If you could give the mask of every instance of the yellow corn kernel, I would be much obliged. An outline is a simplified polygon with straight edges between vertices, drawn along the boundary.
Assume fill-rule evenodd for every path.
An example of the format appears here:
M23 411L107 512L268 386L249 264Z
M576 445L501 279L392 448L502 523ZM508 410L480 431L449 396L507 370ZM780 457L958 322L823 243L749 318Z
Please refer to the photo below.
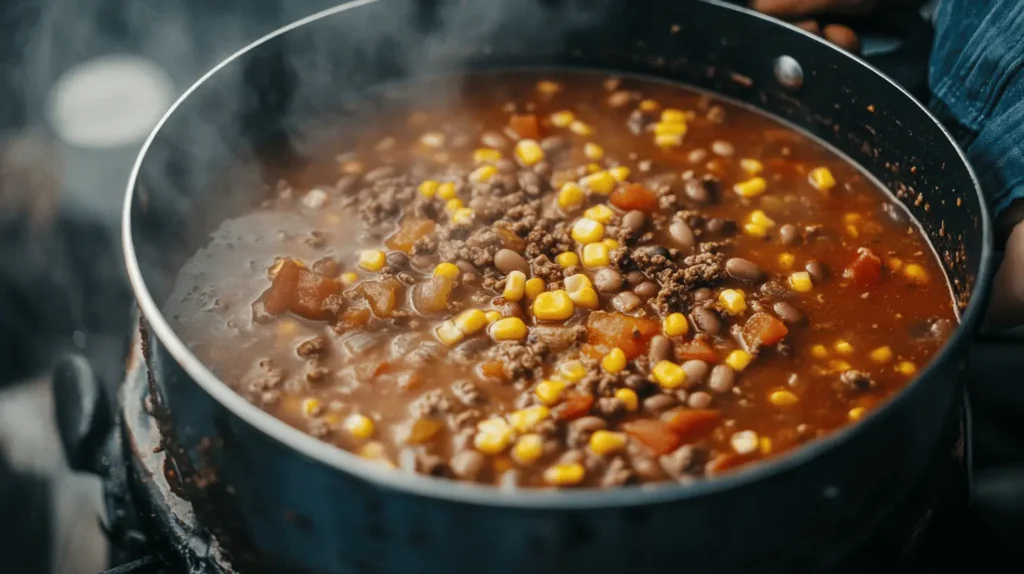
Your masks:
M655 134L655 144L661 148L667 148L678 147L682 145L682 135L676 134Z
M567 251L558 254L555 258L556 263L560 265L561 267L566 268L573 266L578 266L580 262L577 253Z
M534 298L546 290L546 284L544 280L540 278L535 277L526 281L525 286L525 295L532 300Z
M783 408L792 406L799 402L799 397L789 390L782 389L776 390L770 393L769 400L772 405Z
M525 293L526 276L522 271L514 270L507 275L502 297L507 301L514 302L520 301L524 297Z
M514 411L508 415L509 422L516 431L520 433L525 433L530 431L538 424L545 419L549 417L550 411L547 406L541 405L535 405Z
M485 183L491 180L497 173L497 168L492 165L485 165L480 167L479 167L469 174L469 179L472 181L478 183Z
M365 444L359 449L358 454L362 458L374 460L379 460L385 458L385 449L383 444L377 441L373 441Z
M454 225L468 225L472 223L476 214L471 208L464 207L456 209L452 214L451 220Z
M560 208L564 210L571 210L579 207L585 202L585 192L579 185L573 182L568 182L563 184L559 192L557 201Z
M589 278L584 274L578 273L565 278L563 281L566 291L570 293L581 290L581 289L593 286Z
M295 321L285 320L278 324L277 331L278 336L285 338L294 336L298 330L298 326Z
M830 189L835 186L836 182L830 170L826 167L817 167L810 171L808 175L808 180L813 187L821 191L825 191Z
M574 310L574 306L573 302L566 291L561 290L542 292L535 300L532 308L535 317L540 320L565 320L572 316Z
M654 379L660 386L670 389L676 388L682 385L686 380L686 374L682 367L670 361L662 360L655 364L652 370L652 375Z
M605 238L601 243L610 251L617 249L621 246L617 240L610 238Z
M626 446L627 438L625 434L617 432L613 432L605 430L597 430L591 436L589 442L590 449L595 453L602 456L612 454L621 450Z
M492 324L490 328L490 333L492 338L497 341L503 341L520 340L525 339L528 333L527 325L518 317L508 317L499 320Z
M886 263L890 270L895 271L899 271L903 266L903 261L900 259L895 257L891 257L887 259Z
M530 465L540 458L543 454L544 448L544 440L539 434L526 434L519 437L511 452L511 456L514 461L521 465Z
M865 407L853 407L848 413L848 419L851 421L856 421L862 418L866 411Z
M685 315L679 312L674 312L663 319L663 331L666 336L670 337L683 336L688 333L688 323Z
M493 148L479 148L474 151L473 161L478 164L487 163L494 163L502 159L501 151Z
M761 210L753 210L749 217L749 222L764 228L769 229L773 228L777 223L769 217Z
M829 361L829 370L833 372L839 372L848 370L852 367L847 361L840 359L834 359Z
M909 263L903 269L903 276L912 283L922 285L927 283L929 279L929 276L927 272L922 266L915 263Z
M756 176L762 173L763 169L763 164L758 160L750 158L744 158L739 161L741 169L750 175Z
M544 159L544 152L536 140L530 139L524 139L517 142L515 149L515 156L522 165L527 166L532 166L538 163Z
M344 420L343 427L353 437L361 440L369 438L374 433L375 427L373 420L364 415L358 414L352 414Z
M759 442L759 449L762 455L769 455L772 451L773 446L772 439L768 437L760 437Z
M726 289L721 292L719 296L719 302L728 313L735 315L742 313L746 310L747 306L744 293L740 291L732 289Z
M896 371L904 375L908 376L912 375L916 372L917 368L913 362L904 360L899 362L896 366Z
M847 341L841 339L836 341L833 347L836 352L843 355L847 355L852 353L854 349L852 345Z
M341 275L341 279L346 285L350 285L355 283L358 279L358 275L353 272L346 272Z
M627 388L621 388L615 392L614 397L624 404L627 411L632 412L636 411L639 406L638 396L634 390Z
M446 201L445 209L449 213L454 213L460 209L465 208L464 204L461 199L456 197Z
M811 353L815 358L822 359L826 358L830 355L825 345L817 344L811 347Z
M753 223L746 223L743 227L745 233L750 236L757 238L762 238L766 237L767 233L767 229L763 226L758 225Z
M792 273L789 277L789 282L792 289L797 292L804 293L809 292L814 286L809 273L805 271Z
M422 135L420 139L421 143L426 146L435 149L443 147L445 143L445 134L441 132L427 132Z
M543 478L549 484L555 486L573 486L579 484L585 478L585 469L580 463L565 463L553 465L544 471Z
M457 328L465 334L469 335L473 334L482 329L486 326L487 322L484 312L478 309L469 309L459 314L453 321Z
M597 163L592 162L592 163L587 164L586 169L589 174L593 174L601 171L601 165Z
M579 182L582 187L590 192L602 195L608 195L613 191L616 184L616 179L607 171L602 170L583 177Z
M572 238L579 243L584 244L588 244L600 242L603 238L605 229L603 224L597 221L587 218L581 218L573 224L571 231Z
M787 270L792 269L795 263L795 258L794 254L787 252L783 252L778 257L778 261L781 268Z
M453 279L457 278L461 272L457 265L449 262L442 262L437 265L433 271L433 276L447 277Z
M592 135L593 131L591 126L579 120L573 120L569 126L570 131L578 135L583 136L588 136Z
M460 342L464 339L465 335L452 321L445 321L435 329L435 333L441 342L449 346L453 346Z
M745 198L752 198L763 194L767 188L767 183L764 178L758 176L742 182L736 183L733 188L734 192L738 195Z
M686 121L685 113L682 110L670 108L665 108L661 114L661 121L671 123L681 123Z
M576 360L572 360L559 365L557 371L559 376L570 382L575 382L580 380L586 375L587 370L581 361Z
M610 263L609 251L607 246L602 243L591 243L585 245L583 249L582 261L584 266L588 268L594 268L608 266Z
M569 297L575 305L582 308L594 310L599 308L599 298L597 292L593 288L587 287L569 293Z
M440 185L440 183L434 180L425 180L418 186L417 190L420 195L427 198L433 198L436 194Z
M863 217L861 214L853 212L844 214L843 218L844 224L849 225L861 225L863 222Z
M631 174L631 170L627 167L623 166L619 166L608 169L610 175L618 182L622 182L627 180Z
M557 404L561 398L563 393L567 386L567 383L556 380L544 380L537 384L533 392L544 405L551 406Z
M383 268L386 263L386 255L383 251L374 249L360 251L358 266L369 271L377 271Z
M583 151L586 158L593 161L602 160L605 154L604 149L600 146L591 142L587 142L584 146Z
M561 86L556 82L548 80L543 80L538 82L537 89L540 93L545 95L550 96L556 93L561 90Z
M751 454L755 451L759 449L759 445L760 441L757 433L751 430L735 432L730 438L730 443L733 448L738 454L745 455Z
M437 196L439 199L447 201L456 197L456 188L454 182L444 182L439 184L437 190Z
M887 346L882 346L871 351L869 355L872 360L878 363L887 363L892 359L893 355L891 347Z
M656 111L660 109L660 105L657 101L650 99L646 99L639 102L638 106L641 111L648 112L652 112Z
M551 114L550 119L551 123L556 127L565 128L569 126L575 118L573 112L566 110L564 110Z
M605 224L609 223L614 216L614 212L610 208L603 204L599 204L591 207L584 211L584 216L595 221Z
M474 445L480 452L490 455L497 455L504 451L508 446L511 441L513 434L511 426L503 419L496 417L478 423L478 431L474 438Z
M303 414L308 417L315 417L322 413L322 404L317 398L308 398L302 401L301 407Z
M724 362L738 372L743 371L753 359L752 355L742 350L738 349L729 353Z
M616 374L625 369L627 360L625 354L620 348L616 347L603 357L601 363L603 369L609 373Z
M485 312L485 316L487 324L492 324L501 319L502 315L497 311L492 311Z
M688 130L688 125L684 122L670 122L662 121L654 124L654 132L656 136L668 136L680 138L686 134Z

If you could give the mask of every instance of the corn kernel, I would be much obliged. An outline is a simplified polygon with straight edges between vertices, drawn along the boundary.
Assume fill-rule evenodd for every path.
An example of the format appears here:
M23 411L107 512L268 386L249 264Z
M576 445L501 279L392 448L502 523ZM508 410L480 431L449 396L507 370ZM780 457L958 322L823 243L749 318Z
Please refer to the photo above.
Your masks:
M869 355L872 360L878 363L887 363L892 359L893 355L891 347L887 346L882 346L871 351Z
M551 406L557 404L561 398L564 391L567 386L567 383L555 380L544 380L537 384L533 392L544 405Z
M472 223L476 214L471 208L463 207L457 209L452 213L451 220L454 225L468 225Z
M452 321L445 321L435 329L435 333L440 341L446 345L453 346L458 343L461 342L465 335Z
M903 266L903 262L901 259L894 257L890 257L886 262L888 267L893 271L899 271Z
M618 182L623 182L627 180L631 174L631 170L627 167L623 166L619 166L608 169L610 175Z
M769 229L773 228L777 223L769 217L761 210L753 210L749 217L749 222L764 228Z
M523 272L516 270L512 270L506 278L505 285L503 292L503 297L506 301L515 302L519 301L524 297L525 293L526 276Z
M609 251L607 246L602 243L591 243L585 245L583 249L582 261L584 266L588 268L594 268L608 266L610 263Z
M838 372L845 371L851 368L851 365L847 361L840 359L834 359L829 361L829 369L833 372Z
M769 400L772 405L783 408L792 406L799 402L799 397L789 390L782 389L776 390L770 393Z
M607 238L602 240L601 244L605 246L610 251L617 249L622 245L616 240L611 238Z
M514 411L508 415L509 422L516 431L520 433L525 433L530 431L538 424L545 419L549 417L550 411L547 406L541 405L535 405Z
M561 267L566 268L573 266L578 266L580 262L577 253L567 251L558 254L555 258L556 263L560 265Z
M479 167L469 174L469 179L472 181L478 183L485 183L491 180L497 173L497 168L492 165L485 165L480 167Z
M486 312L485 311L485 316L487 324L489 325L494 323L502 318L501 312L491 310Z
M848 342L844 340L837 340L833 346L835 351L840 354L847 355L852 353L854 349L852 345Z
M561 86L557 83L549 80L543 80L538 82L537 89L540 93L545 95L550 96L556 93L561 90Z
M532 308L535 317L540 320L565 320L572 316L574 309L574 304L566 291L561 290L542 292L535 300Z
M734 432L730 439L730 443L733 448L738 454L745 455L751 454L759 448L759 437L756 432L749 430Z
M826 358L830 355L825 345L817 344L811 347L811 353L815 358L822 359Z
M808 292L814 287L809 273L805 271L792 273L789 278L789 282L792 289L797 292L804 293Z
M750 158L744 158L739 161L741 169L750 175L756 176L762 173L763 169L763 164L758 160Z
M563 110L552 114L549 119L554 127L565 128L569 126L575 118L573 112L567 110Z
M610 208L603 204L599 204L589 208L584 212L584 216L595 221L605 224L609 223L614 216L614 212Z
M457 328L465 334L469 335L473 334L485 327L487 323L486 317L483 311L476 309L469 309L459 314L453 321Z
M383 444L377 441L373 441L365 444L359 449L358 454L361 457L366 459L377 460L385 458L385 449Z
M579 243L584 244L588 244L600 242L603 238L605 229L603 224L597 221L587 218L581 218L573 224L571 231L572 238Z
M594 310L599 308L599 298L597 292L593 288L585 287L573 292L569 292L569 297L576 306L587 309Z
M427 198L433 198L436 194L440 185L440 183L434 180L425 180L418 186L417 190L420 195Z
M571 486L579 484L585 478L585 469L580 463L564 463L554 465L545 470L543 474L544 481L554 486Z
M601 363L603 369L609 373L616 374L625 369L627 359L621 348L616 347L603 357Z
M576 360L572 360L559 365L557 371L559 376L570 382L575 382L580 380L586 375L587 370L581 361Z
M661 114L661 121L671 123L681 123L686 121L685 113L682 110L670 108L665 108Z
M688 125L684 122L670 122L662 121L654 124L654 132L656 136L667 136L682 137L688 132Z
M448 213L454 213L460 209L465 208L464 204L461 199L456 197L448 200L446 202L445 208Z
M593 286L589 278L584 274L578 273L565 278L563 282L565 286L565 290L571 293L585 288Z
M638 106L641 111L648 112L652 112L656 111L660 109L660 105L657 101L650 99L645 99L640 102Z
M486 163L494 163L502 159L501 151L493 148L479 148L474 151L473 159L476 164Z
M321 402L315 398L308 398L302 401L301 407L303 414L308 417L315 417L321 415L323 408Z
M579 182L582 187L590 192L602 195L608 195L613 191L617 182L613 176L608 172L602 170L583 177Z
M929 276L926 270L920 265L913 263L909 263L903 269L903 276L912 283L921 285L925 284L929 281Z
M537 434L527 434L519 437L511 452L511 456L514 461L521 465L530 465L540 458L543 454L544 438Z
M786 270L792 269L795 263L795 258L794 254L787 252L780 254L778 258L779 263L780 267Z
M685 315L679 312L674 312L663 319L663 331L666 336L670 337L683 336L688 333L688 323Z
M615 392L614 397L624 404L627 411L629 412L633 412L637 410L639 406L638 396L634 390L627 388L621 388Z
M377 271L383 268L386 263L386 255L383 251L374 249L360 251L358 266L369 271Z
M763 177L754 177L742 182L736 183L733 188L734 192L738 195L745 198L752 198L763 194L767 188L767 183Z
M655 364L652 370L652 376L657 383L664 388L670 389L677 388L686 382L686 374L682 367L670 361L662 360Z
M346 272L341 275L341 279L346 285L350 285L355 283L358 279L358 275L353 272Z
M724 362L738 372L743 371L749 364L753 358L748 352L738 349L729 353Z
M767 456L772 452L773 444L771 438L767 437L760 437L759 442L759 449L762 454Z
M373 420L364 415L358 414L353 414L346 418L343 424L344 429L355 438L361 440L369 438L374 433L375 427Z
M904 360L899 362L896 366L896 371L904 375L908 376L912 375L916 372L917 368L913 362Z
M435 149L443 147L445 143L445 134L441 132L427 132L422 135L420 140L423 145Z
M447 201L456 197L456 185L452 182L444 182L439 184L437 190L437 196L439 199Z
M447 277L453 279L457 278L461 272L457 265L449 262L442 262L437 265L433 271L433 276Z
M743 227L745 233L752 237L759 238L763 238L767 236L767 229L763 226L758 225L753 223L746 223Z
M627 438L625 434L617 432L613 432L605 430L597 430L591 436L589 442L590 449L595 453L602 456L612 454L621 450L626 446Z
M504 451L508 446L511 441L513 434L513 430L505 420L496 417L479 422L477 427L478 431L474 438L474 445L477 449L485 454L496 455Z
M569 126L570 131L578 135L583 136L588 136L592 135L593 131L591 126L579 120L573 120Z
M560 208L564 210L571 210L579 207L585 202L585 192L579 185L573 182L568 182L563 184L559 192L557 201Z
M535 277L526 281L525 286L525 294L528 298L533 299L546 290L546 284L544 280L540 278Z
M865 407L853 407L848 413L848 419L851 421L856 421L862 418L866 411Z
M817 167L808 174L808 180L813 187L821 191L825 191L835 186L836 182L830 170L826 167Z
M747 306L744 294L740 291L732 289L726 289L721 292L719 298L719 302L728 313L735 315L742 313L746 310Z
M661 148L667 148L678 147L682 145L683 136L676 134L655 134L655 145Z
M492 338L497 341L503 341L520 340L525 339L528 333L527 325L518 317L508 317L499 320L492 324L490 328L490 333Z
M593 174L601 171L601 165L593 162L586 165L586 169L589 174Z
M277 331L278 336L285 338L294 336L298 331L298 326L295 321L285 320L278 324Z
M585 157L590 160L595 161L602 160L605 154L604 149L600 146L591 142L587 142L584 146L583 151Z
M544 159L544 151L536 141L532 139L524 139L517 142L515 149L515 156L522 165L527 166L532 166L538 163Z

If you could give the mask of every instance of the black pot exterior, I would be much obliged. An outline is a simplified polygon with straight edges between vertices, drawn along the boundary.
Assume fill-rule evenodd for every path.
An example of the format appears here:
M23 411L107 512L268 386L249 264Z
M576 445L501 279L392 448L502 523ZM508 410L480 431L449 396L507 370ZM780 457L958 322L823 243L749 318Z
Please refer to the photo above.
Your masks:
M684 568L689 572L810 572L832 570L868 539L927 472L944 429L955 423L964 347L977 322L990 267L988 219L973 175L955 144L921 106L870 67L815 38L746 11L714 3L642 3L607 0L588 8L555 2L428 3L362 0L322 15L248 48L203 80L174 107L143 150L129 192L124 230L129 271L142 311L151 390L172 460L189 480L189 497L244 572L581 572ZM539 67L613 70L693 84L763 109L834 145L891 189L921 223L949 274L955 298L964 304L963 322L950 343L908 390L859 424L777 460L728 477L691 486L630 487L608 492L502 492L488 488L377 470L270 417L228 390L188 352L158 311L178 268L220 220L252 204L258 185L237 185L212 191L207 183L225 166L254 155L302 161L321 141L315 126L358 121L359 93L373 86L465 70Z

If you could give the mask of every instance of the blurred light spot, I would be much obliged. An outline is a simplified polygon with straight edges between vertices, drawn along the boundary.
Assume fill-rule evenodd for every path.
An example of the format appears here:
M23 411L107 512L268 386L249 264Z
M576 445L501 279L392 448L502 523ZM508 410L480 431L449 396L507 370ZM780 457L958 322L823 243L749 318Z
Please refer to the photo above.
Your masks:
M114 148L142 141L170 105L175 94L173 82L165 71L152 61L129 55L109 55L87 61L64 73L53 86L49 95L49 120L57 135L67 144L88 148Z

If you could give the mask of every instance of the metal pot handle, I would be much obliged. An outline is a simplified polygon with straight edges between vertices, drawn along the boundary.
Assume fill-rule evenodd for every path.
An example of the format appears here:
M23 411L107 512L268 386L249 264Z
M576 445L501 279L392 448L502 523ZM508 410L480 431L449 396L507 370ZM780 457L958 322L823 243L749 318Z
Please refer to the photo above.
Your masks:
M113 426L113 420L103 384L95 373L88 359L78 354L69 354L62 358L54 368L52 380L55 416L62 445L69 466L74 470L99 474L101 467L98 463Z

